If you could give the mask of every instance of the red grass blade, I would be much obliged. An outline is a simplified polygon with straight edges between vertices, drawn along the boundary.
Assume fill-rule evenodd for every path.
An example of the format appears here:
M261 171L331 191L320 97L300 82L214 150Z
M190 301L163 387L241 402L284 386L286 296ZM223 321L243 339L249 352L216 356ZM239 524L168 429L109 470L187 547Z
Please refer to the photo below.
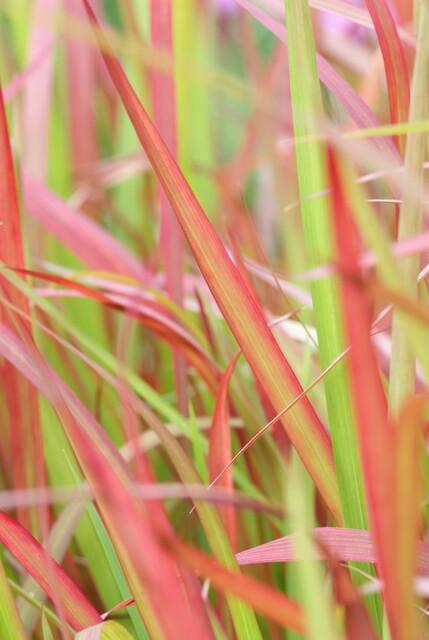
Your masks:
M210 428L208 460L209 480L211 483L228 464L232 458L231 443L231 435L229 423L228 391L229 381L234 370L235 365L240 355L240 351L230 362L222 377ZM235 511L231 508L226 508L222 510L223 520L230 539L232 548L235 549ZM222 476L219 484L231 493L233 490L233 483L232 466Z
M387 613L393 640L407 639L406 625L409 620L401 596L399 567L397 558L395 468L395 453L394 426L389 422L385 396L370 335L371 327L371 303L362 285L359 264L361 244L348 199L343 187L343 180L338 160L330 149L329 160L332 194L332 212L342 278L341 287L346 330L350 345L350 369L353 396L356 410L361 457L367 497L369 515L377 557L377 567L384 584L384 594Z
M31 487L37 484L44 484L44 471L37 396L29 383L21 378L6 361L0 365L2 375L4 395L3 400L7 406L8 423L7 425L9 442L0 448L4 468L10 472L13 478L14 487L19 488ZM2 93L0 89L0 260L15 267L24 268L24 260L18 199L16 188L14 167ZM0 277L0 286L7 298L26 314L30 311L26 297L11 286L5 279ZM15 325L4 308L0 305L0 321L10 327ZM19 510L19 519L29 527L31 526L26 513ZM30 335L31 331L29 322L24 322L22 326Z
M183 234L165 193L161 188L159 196L161 216L160 240L166 275L168 293L177 304L181 305L183 297L184 245ZM151 74L152 84L152 99L154 122L167 145L173 157L177 157L176 115L176 101L174 79L171 73L154 69ZM156 50L162 51L174 56L173 33L172 23L173 13L172 0L151 0L150 10L152 43ZM186 370L184 360L175 352L174 359L175 374L178 403L181 413L187 414L188 404L186 394Z
M53 558L47 556L47 552L43 548L26 529L4 512L0 512L0 540L10 552L36 581L52 600L58 599L63 607L67 621L74 629L78 630L97 623L101 621L101 617L79 589Z
M139 138L187 238L199 267L240 347L275 409L280 412L292 397L301 391L301 386L268 327L261 307L249 292L239 272L231 260L177 165L129 83L120 65L100 31L96 18L88 2L84 0L88 14L95 27L105 62ZM340 507L329 439L310 402L306 399L291 412L283 423L314 481L334 517L340 521Z
M195 367L211 391L216 393L219 385L220 373L216 365L193 337L177 322L173 319L168 311L162 304L145 299L136 288L131 292L126 292L122 295L115 292L107 293L93 289L81 283L59 276L38 271L14 269L18 273L22 273L63 286L68 290L98 302L108 307L121 310L136 318L141 323L183 354L190 364ZM104 285L108 291L108 281L103 280Z
M391 123L406 122L408 117L410 90L410 84L408 71L402 43L398 33L396 25L390 9L387 0L366 0L367 7L373 21L383 58L386 76L390 110ZM396 142L399 145L403 138L398 138Z
M306 626L300 606L275 589L252 578L232 572L220 565L209 556L179 540L175 539L169 543L177 558L182 562L196 571L202 576L209 578L212 583L223 591L234 595L247 602L258 612L277 623L304 635Z

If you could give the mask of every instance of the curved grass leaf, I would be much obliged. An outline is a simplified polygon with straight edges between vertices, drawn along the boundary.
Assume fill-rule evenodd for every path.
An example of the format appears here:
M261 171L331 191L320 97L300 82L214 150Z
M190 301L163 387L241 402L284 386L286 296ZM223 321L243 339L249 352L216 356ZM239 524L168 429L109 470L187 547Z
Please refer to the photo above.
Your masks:
M367 7L373 21L384 62L389 100L391 123L406 121L408 116L409 96L409 76L403 48L392 13L386 0L366 0Z
M4 512L0 512L0 540L25 569L38 583L53 601L58 597L68 622L77 630L98 623L101 619L99 614L60 566L52 558L48 557L47 553L28 531Z
M370 563L376 563L376 554L372 535L369 531L346 528L328 527L319 527L312 530L315 540L321 543L322 549L326 548L338 560L349 562ZM289 562L297 560L294 538L292 534L237 553L236 558L240 565L264 563ZM421 541L418 546L419 558L419 570L426 576L429 572L429 544ZM323 551L318 551L314 557L324 558Z

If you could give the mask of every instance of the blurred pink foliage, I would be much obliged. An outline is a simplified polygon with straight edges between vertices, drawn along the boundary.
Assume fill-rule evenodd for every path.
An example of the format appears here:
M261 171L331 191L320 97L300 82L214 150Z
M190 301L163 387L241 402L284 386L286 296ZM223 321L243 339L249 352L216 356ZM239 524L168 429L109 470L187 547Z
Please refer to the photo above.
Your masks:
M215 0L215 4L218 9L219 13L224 15L233 14L237 12L239 8L239 6L236 0Z
M368 29L357 24L346 18L324 11L319 13L320 24L327 34L328 35L334 35L346 37L365 38L368 34ZM365 8L366 5L364 0L344 0L349 4L361 8Z

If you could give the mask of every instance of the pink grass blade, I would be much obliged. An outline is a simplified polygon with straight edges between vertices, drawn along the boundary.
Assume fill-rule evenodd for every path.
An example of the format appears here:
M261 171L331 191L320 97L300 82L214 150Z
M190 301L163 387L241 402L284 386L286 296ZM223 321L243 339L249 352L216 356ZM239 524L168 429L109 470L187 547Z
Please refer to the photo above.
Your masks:
M211 483L228 464L232 458L231 437L231 433L229 423L229 415L228 392L229 382L240 354L239 352L230 362L222 377L219 388L209 434L209 445L208 460L209 480ZM235 515L234 510L230 508L222 509L223 520L230 539L232 548L234 549L236 537L235 532ZM222 475L221 480L218 484L231 493L233 490L233 483L232 466Z
M161 188L159 195L161 222L160 241L166 276L167 291L173 300L180 306L183 301L184 241L182 232L164 190ZM151 74L152 88L152 101L154 122L167 145L173 157L177 158L176 107L176 100L174 79L170 71L166 71L154 69ZM172 0L151 0L151 6L150 10L152 43L155 49L166 53L174 58ZM188 403L186 395L186 364L176 351L174 358L176 389L179 407L182 413L186 414L188 409Z
M54 15L58 8L58 0L36 0L33 4L31 32L29 47L29 56L32 61L44 51L48 52L31 77L26 88L24 108L24 137L25 141L23 163L31 175L42 180L46 179L48 164L48 156L46 152L48 147L49 127L53 82L53 72Z
M374 25L384 62L390 110L390 117L392 124L407 121L410 95L410 81L404 51L392 13L386 0L366 0L366 4ZM399 137L396 144L401 144Z
M94 105L96 89L96 54L92 45L69 37L66 43L66 62L67 70L66 74L68 94L69 126L70 137L69 142L71 150L71 164L75 174L82 167L97 160L97 149L96 110ZM64 7L67 15L77 24L84 19L84 10L79 0L66 0Z
M160 526L167 536L169 530L166 519L161 523L139 504L132 493L132 479L124 462L99 423L35 350L28 348L6 326L0 326L0 353L17 368L48 398L55 408L95 497L125 573L137 606L143 617L151 637L167 640L178 637L213 637L201 602L192 592L188 595L200 606L188 609L187 590L183 588L183 581L175 561L161 545L155 525Z
M26 529L4 512L0 512L0 540L25 569L37 582L52 600L59 599L63 607L67 620L72 627L77 630L100 622L101 618L99 614L60 566L52 558L48 558L45 550Z
M105 62L126 109L149 159L179 221L200 269L240 347L275 409L280 412L292 397L301 391L301 385L268 327L261 307L249 292L238 270L232 262L220 240L195 197L184 177L129 83L120 65L100 31L94 14L88 2L84 1L89 16L96 28ZM306 399L293 410L283 424L332 514L337 520L341 519L338 492L333 466L330 441L310 402Z
M43 460L39 420L37 396L26 380L22 379L7 362L1 364L4 397L4 401L8 409L8 433L11 449L11 470L15 488L31 487L38 483L43 484L44 479ZM12 266L24 268L24 255L18 198L16 187L14 166L2 93L0 88L0 260ZM29 305L25 297L0 276L0 285L6 297L25 312L29 312ZM0 320L9 326L13 326L13 321L4 308L0 306ZM26 514L20 511L20 519L30 527ZM25 322L26 331L30 332L30 322Z
M370 532L356 529L331 527L320 527L312 530L313 537L338 560L348 562L376 563L376 552L373 538ZM296 554L293 534L236 553L237 562L241 565L284 562L291 562L296 560ZM425 575L429 574L429 542L419 542L418 549L419 571ZM323 551L317 557L323 558Z
M23 175L24 203L28 214L37 219L44 229L52 234L79 257L88 267L102 271L108 271L140 281L147 281L147 274L143 264L113 237L98 225L83 214L76 210L55 194L27 174Z
M350 372L352 383L352 392L357 417L358 433L371 529L373 533L377 559L377 567L384 585L384 596L392 640L403 640L407 637L405 621L409 612L405 612L399 584L400 577L397 556L396 521L395 463L394 459L395 447L393 426L388 419L386 399L371 340L371 303L361 283L359 260L361 243L347 196L344 190L342 175L338 160L331 150L329 160L332 194L332 212L340 266L343 275L341 287L346 330L350 345Z

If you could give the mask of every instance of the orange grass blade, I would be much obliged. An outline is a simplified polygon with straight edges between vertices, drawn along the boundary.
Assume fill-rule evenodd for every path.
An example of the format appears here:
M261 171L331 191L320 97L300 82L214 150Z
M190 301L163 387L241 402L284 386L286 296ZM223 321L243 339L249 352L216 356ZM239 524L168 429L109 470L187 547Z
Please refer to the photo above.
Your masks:
M428 393L409 397L405 402L398 416L397 421L395 456L396 467L397 547L397 552L400 576L399 587L402 591L402 597L406 605L402 609L402 615L409 617L403 623L409 628L409 637L420 637L422 631L418 625L416 601L413 591L413 586L418 567L418 551L421 522L420 513L420 507L423 496L423 440L422 436L425 414L428 406L429 398Z
M332 212L340 266L343 275L341 287L346 330L350 345L349 359L352 390L357 418L359 440L370 520L377 558L377 567L384 584L384 599L393 640L405 640L408 636L405 623L407 616L401 596L399 566L397 556L395 471L395 456L394 426L388 421L387 404L370 336L371 326L371 307L370 300L362 285L359 258L361 251L361 243L347 196L344 189L339 161L330 149L329 161L332 195Z
M120 65L100 31L96 18L87 0L83 0L89 16L95 27L106 65L148 157L178 219L200 269L240 347L276 411L281 411L291 398L302 390L301 385L270 331L261 306L250 293L238 270L232 261L181 172L128 81ZM335 519L341 520L338 491L333 464L330 440L325 430L308 399L304 399L288 415L282 423Z

